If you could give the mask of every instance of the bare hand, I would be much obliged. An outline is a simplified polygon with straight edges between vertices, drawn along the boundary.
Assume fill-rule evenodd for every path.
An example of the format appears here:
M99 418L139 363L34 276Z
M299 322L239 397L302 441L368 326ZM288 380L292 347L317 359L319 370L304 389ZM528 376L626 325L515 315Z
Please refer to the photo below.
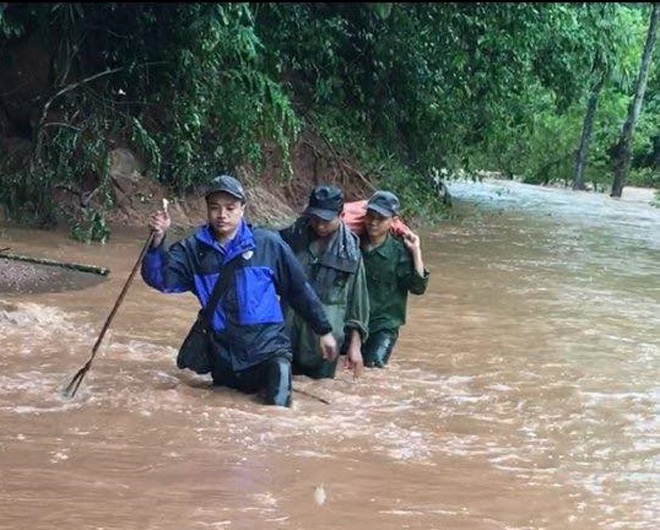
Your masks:
M338 346L335 338L332 333L327 333L319 338L319 343L323 359L332 362L336 360L338 356Z
M421 247L420 240L419 236L411 231L403 234L403 241L407 249L412 253L421 252Z
M363 370L364 364L363 358L359 347L349 347L346 357L346 364L345 366L347 370L352 370L354 380L357 380L361 375Z
M170 227L171 223L171 219L167 210L159 210L151 215L149 219L148 225L151 230L154 231L154 237L152 243L153 248L159 247L165 237L167 231Z

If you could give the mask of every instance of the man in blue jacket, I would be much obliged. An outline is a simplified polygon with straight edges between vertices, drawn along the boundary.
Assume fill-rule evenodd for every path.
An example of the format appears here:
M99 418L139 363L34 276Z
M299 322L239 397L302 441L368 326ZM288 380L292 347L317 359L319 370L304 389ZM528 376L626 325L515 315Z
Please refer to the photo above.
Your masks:
M220 271L230 263L233 267L233 277L228 278L228 286L210 319L208 356L214 384L250 393L265 389L266 403L290 407L291 397L291 345L286 329L280 302L280 297L306 319L319 337L320 349L328 360L336 359L338 352L332 329L319 299L291 250L275 233L262 229L254 229L244 221L246 194L239 181L227 174L214 178L205 193L209 223L198 228L195 234L176 242L167 251L162 246L171 222L167 211L154 212L149 221L149 226L154 232L153 242L142 263L142 277L149 286L166 293L194 292L204 311L221 276Z

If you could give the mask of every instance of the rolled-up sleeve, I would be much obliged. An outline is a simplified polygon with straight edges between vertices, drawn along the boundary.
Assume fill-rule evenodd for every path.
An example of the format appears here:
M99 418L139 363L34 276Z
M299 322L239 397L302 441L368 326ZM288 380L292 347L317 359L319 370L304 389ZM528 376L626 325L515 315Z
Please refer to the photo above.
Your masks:
M413 260L408 251L405 251L405 254L400 261L397 267L397 277L399 285L411 293L416 295L420 295L424 293L428 285L430 274L428 270L424 267L423 275L420 275L415 268Z

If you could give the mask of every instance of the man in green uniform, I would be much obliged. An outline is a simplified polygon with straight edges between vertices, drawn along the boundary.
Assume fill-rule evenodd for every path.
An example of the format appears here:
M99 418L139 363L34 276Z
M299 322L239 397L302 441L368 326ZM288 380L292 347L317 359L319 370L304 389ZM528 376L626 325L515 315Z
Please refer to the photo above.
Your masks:
M377 191L368 201L365 222L366 234L362 240L362 250L366 271L370 305L369 338L362 348L362 352L365 366L382 368L387 364L397 340L399 329L405 322L408 292L420 295L424 293L428 284L429 272L424 268L419 237L411 232L405 233L402 238L396 237L390 233L391 226L398 217L400 204L396 195L387 191Z
M312 190L307 209L290 227L280 230L281 237L287 242L302 265L314 289L321 300L341 352L346 354L347 368L352 369L357 377L363 365L361 348L368 335L369 303L365 271L358 237L352 233L340 218L343 207L343 194L339 188L327 185L319 185ZM286 311L286 321L293 347L293 373L306 375L313 378L334 378L338 360L331 361L324 359L313 330L305 320L287 307Z

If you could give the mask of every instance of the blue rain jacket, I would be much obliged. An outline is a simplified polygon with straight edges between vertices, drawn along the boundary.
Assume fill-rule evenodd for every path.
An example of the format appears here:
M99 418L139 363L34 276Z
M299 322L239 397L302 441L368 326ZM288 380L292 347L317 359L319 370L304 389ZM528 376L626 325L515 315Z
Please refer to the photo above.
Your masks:
M235 277L214 312L211 324L212 354L224 369L235 371L244 370L278 354L290 355L291 348L289 336L286 331L280 297L308 321L318 335L329 333L332 329L319 299L309 282L303 269L289 248L276 233L263 229L253 229L243 219L236 235L224 248L216 241L211 225L200 226L194 234L175 243L166 251L163 245L147 252L142 264L141 273L144 280L149 286L166 293L192 292L196 295L202 307L206 307L218 279L221 267L233 259L246 259L246 263L234 272Z

